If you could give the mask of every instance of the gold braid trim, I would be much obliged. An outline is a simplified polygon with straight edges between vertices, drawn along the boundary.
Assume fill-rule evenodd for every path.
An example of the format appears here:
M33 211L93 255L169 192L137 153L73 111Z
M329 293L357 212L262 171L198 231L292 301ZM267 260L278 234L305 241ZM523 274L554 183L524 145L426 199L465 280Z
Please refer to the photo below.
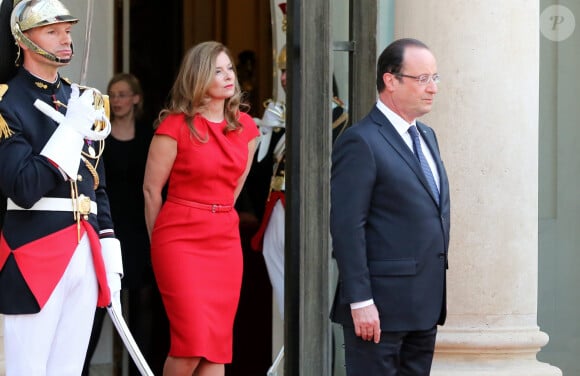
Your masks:
M1 101L4 95L8 90L8 88L9 88L7 84L0 84L0 101Z
M13 135L13 132L9 127L7 123L0 113L0 139L6 139Z
M13 132L9 127L6 121L2 116L0 113L0 139L4 139L8 138L13 135ZM0 101L1 101L4 95L8 90L8 85L6 84L0 84Z
M91 154L81 150L81 154L86 157L92 159L96 159L95 168L98 166L99 160L102 155L103 151L104 153L105 142L104 140L100 140L98 142L98 146L99 150L98 152L93 149L94 155L91 155ZM92 144L89 146L92 147Z
M94 181L93 189L96 190L98 187L100 180L97 172L95 168L90 162L90 161L83 156L81 156L82 159L85 165L93 177Z
M344 123L345 125L348 119L348 114L347 112L343 112L337 119L333 121L332 127L333 129Z

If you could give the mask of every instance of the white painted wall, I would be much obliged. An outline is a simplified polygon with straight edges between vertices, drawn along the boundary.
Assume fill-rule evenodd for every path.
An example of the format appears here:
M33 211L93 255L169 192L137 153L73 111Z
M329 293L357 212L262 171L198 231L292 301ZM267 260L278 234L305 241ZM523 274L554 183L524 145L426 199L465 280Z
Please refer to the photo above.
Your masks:
M90 57L87 72L88 72L86 85L95 87L103 92L106 91L106 85L113 74L114 32L114 0L60 0L69 9L70 13L81 20L72 30L73 44L75 53L71 64L61 70L62 75L70 79L75 82L79 82L86 44L85 39L85 33L87 22L87 7L89 3L93 3L93 21L91 31L90 50Z

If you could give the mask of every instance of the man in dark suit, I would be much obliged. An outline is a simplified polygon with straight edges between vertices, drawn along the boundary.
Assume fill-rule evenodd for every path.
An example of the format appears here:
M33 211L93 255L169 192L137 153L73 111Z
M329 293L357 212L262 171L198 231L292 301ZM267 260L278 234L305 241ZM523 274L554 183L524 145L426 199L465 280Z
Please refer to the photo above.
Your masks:
M377 66L378 101L366 117L343 133L333 147L331 182L331 230L334 252L339 272L339 281L331 315L332 320L342 325L344 330L347 376L427 376L430 372L437 328L444 323L446 312L446 276L450 221L449 185L434 131L415 119L431 111L439 80L435 58L426 45L416 39L401 39L390 44L380 55Z

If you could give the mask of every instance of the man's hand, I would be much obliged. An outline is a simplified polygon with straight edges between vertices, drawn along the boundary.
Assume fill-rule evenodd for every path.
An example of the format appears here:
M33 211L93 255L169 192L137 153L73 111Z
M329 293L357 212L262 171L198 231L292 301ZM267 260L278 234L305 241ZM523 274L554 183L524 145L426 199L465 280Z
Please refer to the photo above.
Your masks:
M356 335L367 341L373 340L375 343L379 343L381 334L379 314L375 304L351 310Z
M95 109L93 105L93 100L94 96L93 89L87 89L80 95L80 90L77 84L71 84L72 89L70 98L67 105L66 116L60 113L46 103L38 99L34 102L34 106L39 110L57 122L63 127L67 127L75 131L84 138L95 141L103 140L110 134L111 128L109 119L106 116L103 108ZM106 126L101 130L94 130L93 126L96 121L102 121Z

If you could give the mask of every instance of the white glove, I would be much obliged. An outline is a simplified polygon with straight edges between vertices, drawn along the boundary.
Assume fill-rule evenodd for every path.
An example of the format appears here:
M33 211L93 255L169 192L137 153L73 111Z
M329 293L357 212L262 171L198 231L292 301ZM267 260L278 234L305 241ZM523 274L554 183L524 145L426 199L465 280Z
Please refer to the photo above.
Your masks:
M71 179L76 180L77 175L80 162L80 156L84 142L84 138L91 140L101 140L107 137L111 130L110 122L105 115L104 109L95 110L93 106L93 89L88 89L79 97L79 86L73 83L72 88L71 96L68 103L66 115L63 115L41 100L36 100L34 104L36 108L60 124L55 131L42 150L40 154L46 157L57 164L67 175ZM104 129L100 131L91 130L96 120L102 120L106 125Z
M63 115L49 105L42 101L37 99L34 104L36 108L54 120L62 126L71 128L78 132L83 138L94 141L104 140L110 134L111 128L110 122L105 113L105 108L95 109L93 105L94 95L94 89L87 89L79 96L80 89L76 83L71 85L72 90L70 98L67 105L66 115ZM92 129L95 121L102 121L106 124L102 130L98 131Z
M120 298L121 292L121 276L117 273L107 273L106 276L108 285L110 290L111 298L111 302L120 313L121 311L121 302Z
M257 162L261 162L267 154L272 136L273 127L281 128L285 128L285 105L282 103L269 100L264 113L262 119L254 118L255 122L259 125L260 134L261 132L258 148Z
M269 101L266 108L262 118L260 122L260 126L267 127L285 127L285 104L280 102Z
M95 121L100 118L100 114L93 107L94 94L92 89L87 89L79 96L80 91L78 85L73 84L70 98L67 104L67 110L64 119L60 124L62 126L66 126L71 127L85 137L89 135Z
M120 290L121 292L121 279L123 275L123 271L121 249L119 240L115 238L100 238L101 250L106 271L107 280L111 295L112 304L121 311Z

